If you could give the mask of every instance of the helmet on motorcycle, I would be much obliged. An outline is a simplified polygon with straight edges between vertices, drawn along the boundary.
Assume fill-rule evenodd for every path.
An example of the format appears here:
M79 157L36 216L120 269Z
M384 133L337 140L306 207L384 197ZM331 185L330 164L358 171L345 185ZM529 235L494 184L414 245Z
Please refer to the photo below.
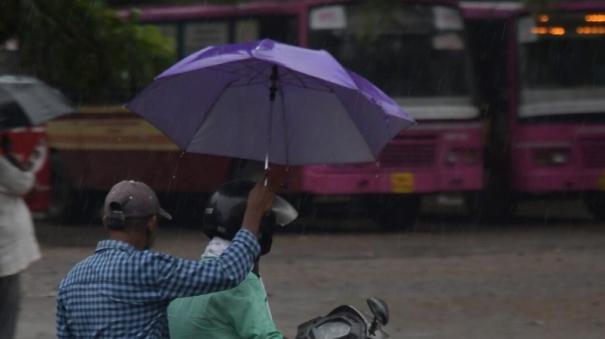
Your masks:
M206 206L203 222L203 231L210 239L216 236L228 240L232 240L241 228L247 203L248 195L255 185L254 181L244 180L235 180L222 185L210 198ZM262 218L259 233L259 241L261 248L261 255L268 253L271 249L274 226L276 225L284 226L292 222L298 217L298 213L294 207L283 198L276 195L272 207L269 212Z

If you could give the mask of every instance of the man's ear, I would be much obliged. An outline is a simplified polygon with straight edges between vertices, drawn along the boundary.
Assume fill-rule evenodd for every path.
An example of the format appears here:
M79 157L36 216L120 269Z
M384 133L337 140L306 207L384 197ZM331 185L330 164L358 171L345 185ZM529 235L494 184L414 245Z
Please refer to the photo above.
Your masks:
M147 229L150 231L155 231L157 228L157 223L158 225L157 219L157 215L154 215L150 217L147 224Z
M105 230L109 230L109 228L107 226L107 217L104 213L104 215L102 215L102 224L105 229Z

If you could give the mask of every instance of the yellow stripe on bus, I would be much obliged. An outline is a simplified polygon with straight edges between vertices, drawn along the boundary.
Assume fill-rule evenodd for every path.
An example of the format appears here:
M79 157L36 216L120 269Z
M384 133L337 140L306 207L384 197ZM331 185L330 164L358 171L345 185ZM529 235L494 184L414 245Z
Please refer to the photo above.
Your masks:
M597 188L598 190L605 191L605 172L604 172L599 176L597 184Z
M83 106L79 108L77 114L102 114L109 113L130 114L135 114L122 106L110 105L106 106Z
M165 151L178 150L177 146L157 129L141 118L115 119L74 119L56 120L48 124L47 131L50 146L55 149L74 150L136 150Z

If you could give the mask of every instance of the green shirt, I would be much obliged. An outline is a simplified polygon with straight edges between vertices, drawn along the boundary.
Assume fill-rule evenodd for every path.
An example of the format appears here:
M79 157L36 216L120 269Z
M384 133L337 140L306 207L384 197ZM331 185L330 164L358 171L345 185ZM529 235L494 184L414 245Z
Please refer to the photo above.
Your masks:
M276 328L271 316L267 302L267 294L259 278L254 273L249 273L245 280L233 289L194 297L180 298L171 302L168 308L168 317L170 337L174 339L191 339L195 338L212 339L261 339L283 339L282 335Z

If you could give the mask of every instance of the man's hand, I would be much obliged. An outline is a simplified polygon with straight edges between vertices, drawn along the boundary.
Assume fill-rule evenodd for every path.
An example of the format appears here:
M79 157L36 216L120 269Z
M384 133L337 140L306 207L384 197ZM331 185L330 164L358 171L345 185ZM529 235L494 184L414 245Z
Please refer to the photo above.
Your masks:
M257 183L248 195L248 203L246 206L246 211L244 214L244 219L242 227L257 235L261 220L267 211L270 210L273 205L273 200L275 197L274 186L271 181L270 175L267 175Z

